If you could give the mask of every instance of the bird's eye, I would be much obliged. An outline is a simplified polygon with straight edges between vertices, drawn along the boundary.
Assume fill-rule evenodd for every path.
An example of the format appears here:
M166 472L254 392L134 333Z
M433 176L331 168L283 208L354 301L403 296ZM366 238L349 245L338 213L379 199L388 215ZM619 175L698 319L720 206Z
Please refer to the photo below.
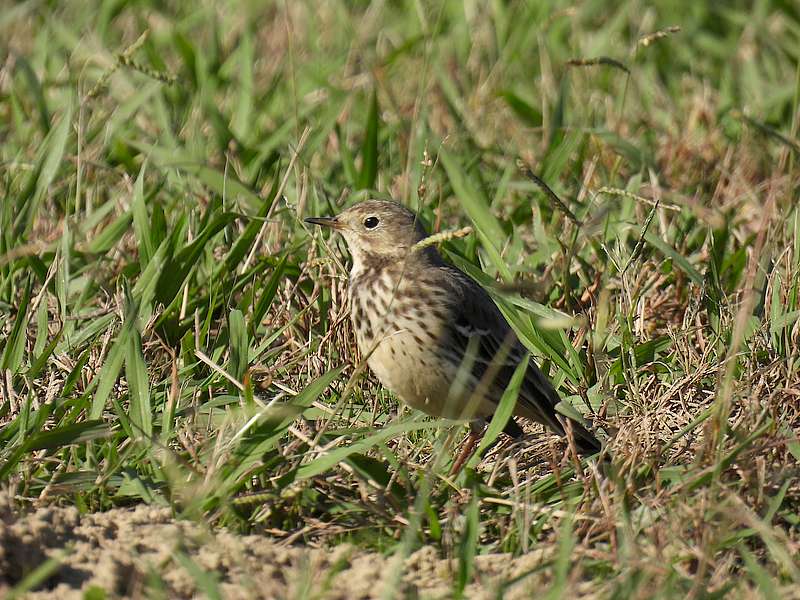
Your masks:
M374 216L370 216L365 219L363 223L366 228L369 229L374 229L379 224L379 220L378 218Z

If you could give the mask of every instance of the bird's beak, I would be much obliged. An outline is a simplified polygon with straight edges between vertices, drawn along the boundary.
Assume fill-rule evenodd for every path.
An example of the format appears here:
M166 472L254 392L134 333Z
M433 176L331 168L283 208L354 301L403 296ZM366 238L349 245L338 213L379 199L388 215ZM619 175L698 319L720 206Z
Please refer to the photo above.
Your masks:
M305 219L306 223L328 227L335 229L341 229L342 225L341 224L336 217L310 217Z

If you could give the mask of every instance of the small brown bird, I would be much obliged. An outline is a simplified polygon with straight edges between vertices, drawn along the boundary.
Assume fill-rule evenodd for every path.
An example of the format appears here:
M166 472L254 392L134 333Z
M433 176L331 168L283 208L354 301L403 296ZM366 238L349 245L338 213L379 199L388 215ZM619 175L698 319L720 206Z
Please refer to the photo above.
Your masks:
M560 396L538 368L487 292L469 276L445 262L434 247L418 245L427 235L416 215L398 203L381 200L369 200L355 205L335 217L307 218L306 222L329 227L342 234L352 255L348 292L352 322L360 351L381 383L409 405L437 417L471 420L473 425L470 445L474 447L478 432L492 415L515 370L521 361L529 361L513 414L544 424L559 434L565 435L567 418L554 411ZM599 441L579 423L570 420L569 425L577 450L583 454L595 454L601 447ZM523 432L512 417L504 431L513 437L519 437Z

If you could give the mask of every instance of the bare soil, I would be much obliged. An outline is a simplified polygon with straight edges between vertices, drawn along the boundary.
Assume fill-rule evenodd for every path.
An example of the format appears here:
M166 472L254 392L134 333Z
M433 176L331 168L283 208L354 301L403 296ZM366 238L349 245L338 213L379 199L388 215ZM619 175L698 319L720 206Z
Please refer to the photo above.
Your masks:
M459 567L456 562L442 559L432 547L424 547L406 558L398 587L392 583L398 560L375 553L363 552L348 544L326 549L282 545L280 540L260 535L235 535L225 530L211 531L194 522L175 519L169 509L142 505L83 515L74 507L45 507L21 516L5 506L0 512L0 597L5 597L22 578L50 558L60 557L51 575L25 598L36 598L80 599L93 588L100 588L111 598L137 598L154 595L172 598L205 597L214 584L225 599L292 598L366 599L382 597L389 588L397 591L389 597L450 598ZM495 598L501 590L505 598L531 598L543 583L535 572L543 560L540 552L516 558L501 554L478 556L465 596L473 599ZM201 583L205 577L214 581L210 588Z

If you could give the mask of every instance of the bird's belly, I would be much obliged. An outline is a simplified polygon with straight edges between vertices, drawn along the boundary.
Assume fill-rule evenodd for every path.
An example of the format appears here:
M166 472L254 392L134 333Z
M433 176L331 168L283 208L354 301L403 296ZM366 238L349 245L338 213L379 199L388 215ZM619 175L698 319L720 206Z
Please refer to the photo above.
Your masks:
M410 294L402 287L389 280L382 288L374 286L370 289L359 288L361 293L351 295L351 316L359 350L370 368L384 386L397 395L401 401L430 415L454 419L482 418L492 414L497 406L487 398L476 398L474 393L477 383L470 369L459 369L459 362L443 352L442 344L447 343L442 318L426 318L426 311L434 310L436 305L419 303L415 306L407 306L402 298ZM395 290L387 296L386 289Z
M384 386L389 389L408 405L433 416L455 419L469 419L493 414L494 407L487 399L475 396L476 382L470 373L459 372L458 365L443 359L432 347L419 347L412 334L402 331L391 332L378 343L368 359L368 365Z

